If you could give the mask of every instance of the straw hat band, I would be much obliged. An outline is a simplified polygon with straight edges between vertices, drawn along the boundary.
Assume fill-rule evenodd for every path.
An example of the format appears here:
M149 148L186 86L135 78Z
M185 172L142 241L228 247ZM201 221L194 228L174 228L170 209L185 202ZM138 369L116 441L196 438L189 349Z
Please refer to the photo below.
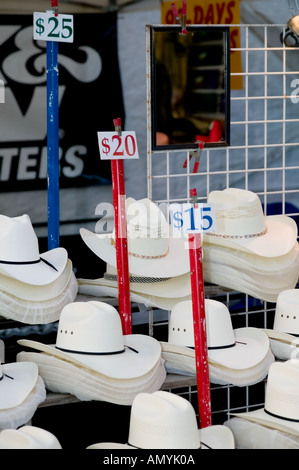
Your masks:
M125 346L122 350L116 351L95 352L85 351L73 350L60 347L59 348L56 344L55 347L55 348L64 352L69 353L75 354L94 355L110 355L121 354L125 352L125 348L127 348L134 352L138 354L138 350L126 345Z
M267 227L266 229L260 232L250 234L242 235L235 235L221 234L214 232L206 232L205 235L221 238L238 239L245 239L259 237L265 235L267 232Z
M53 269L58 272L58 271L55 266L48 261L40 257L40 258L36 260L26 261L16 261L0 260L0 264L19 265L28 265L40 263L41 261L43 262Z
M264 408L264 412L269 415L275 418L282 419L287 421L299 423L299 419L296 419L290 418L276 414L273 413L268 411L266 408Z
M229 349L227 348L230 348L235 347L237 342L234 342L234 343L226 345L216 346L208 346L207 349L210 350ZM195 349L195 347L193 346L187 346L191 349ZM247 344L245 343L240 343L243 344Z
M140 239L142 240L134 240L135 247L136 251L140 251L140 253L129 251L128 252L129 255L135 257L142 259L159 259L163 258L167 256L169 252L169 248L167 245L167 249L162 254L154 255L144 255L140 254L145 251L144 250L145 248L149 248L152 241L156 242L154 241L157 239L145 239L146 241L146 245L145 247L144 240ZM115 247L116 244L114 239L112 237L111 239L111 245ZM138 245L140 245L140 250L138 249ZM130 244L129 238L128 240L128 244ZM158 240L162 240L164 239L160 239Z
M0 376L0 381L1 381L6 377L12 380L14 380L14 378L4 373L3 372L1 378Z
M167 278L150 277L134 276L130 275L129 278L130 282L137 283L149 283L164 282L172 278L169 277ZM114 274L104 273L104 278L107 280L113 281L117 281L118 277L118 276Z

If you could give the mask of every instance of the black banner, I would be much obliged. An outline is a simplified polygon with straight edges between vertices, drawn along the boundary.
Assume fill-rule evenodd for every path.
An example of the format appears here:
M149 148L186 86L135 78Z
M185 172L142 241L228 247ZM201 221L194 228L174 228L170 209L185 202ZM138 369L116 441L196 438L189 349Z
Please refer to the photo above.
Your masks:
M111 161L101 161L98 146L97 131L114 131L113 119L121 117L124 126L124 110L117 49L117 12L94 14L74 14L74 43L58 42L59 80L59 140L60 162L60 188L96 185L111 184ZM33 15L0 15L0 78L4 84L5 103L0 103L0 192L42 189L47 188L47 108L46 41L33 40Z

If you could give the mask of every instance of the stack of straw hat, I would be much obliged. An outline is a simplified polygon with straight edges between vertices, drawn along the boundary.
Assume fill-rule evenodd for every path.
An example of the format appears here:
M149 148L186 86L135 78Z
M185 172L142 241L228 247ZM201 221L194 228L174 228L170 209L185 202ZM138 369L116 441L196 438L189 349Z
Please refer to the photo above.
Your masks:
M39 404L43 402L46 398L46 390L45 385L39 373L37 365L29 361L21 363L15 362L14 363L0 364L0 426L0 430L7 429L15 429L31 420Z
M299 248L297 240L297 225L293 219L285 215L264 216L260 198L254 192L236 188L228 188L221 191L212 191L209 195L207 201L215 209L216 232L204 233L203 238L203 269L205 281L235 290L265 301L276 302L278 294L284 290L294 288L298 282L299 270Z
M30 361L36 363L48 390L54 392L72 394L82 401L95 400L105 401L117 404L131 405L137 393L144 392L152 392L160 388L166 377L166 372L159 342L150 336L138 334L123 335L120 315L114 307L106 303L96 301L70 303L63 308L59 321L56 341L56 345L49 345L21 338L17 343L31 350L21 351L17 356L17 362Z
M266 377L270 366L274 361L274 357L271 351L269 339L264 331L258 328L248 327L233 329L229 311L224 303L206 298L205 305L206 331L210 382L217 384L232 384L236 386L244 386L256 384ZM171 312L169 323L168 342L161 342L162 355L165 360L165 367L168 372L196 376L196 361L194 345L194 327L192 301L184 301L177 304Z
M181 396L165 391L157 391L153 393L141 393L137 395L133 402L131 409L128 443L101 442L89 445L86 449L234 449L234 439L233 434L228 427L221 425L213 425L198 429L195 411L190 402Z
M292 359L283 362L277 361L270 366L266 386L265 403L263 407L250 411L245 411L241 413L232 413L231 418L223 423L231 429L234 435L237 448L250 449L299 449L299 361Z
M130 291L131 301L142 303L148 307L156 307L169 310L180 300L186 300L191 298L190 270L189 256L184 239L171 237L171 227L168 223L164 214L157 205L147 198L137 201L132 198L127 198L126 204L128 255L130 282ZM78 279L78 293L88 295L118 297L117 264L116 258L115 227L111 233L103 234L97 234L81 227L80 235L87 246L108 265L104 277L96 279Z
M75 300L78 289L78 284L72 269L72 264L65 249L61 247L56 248L40 254L38 241L29 216L25 215L11 218L0 214L0 316L28 324L43 324L58 321L62 309L66 304Z

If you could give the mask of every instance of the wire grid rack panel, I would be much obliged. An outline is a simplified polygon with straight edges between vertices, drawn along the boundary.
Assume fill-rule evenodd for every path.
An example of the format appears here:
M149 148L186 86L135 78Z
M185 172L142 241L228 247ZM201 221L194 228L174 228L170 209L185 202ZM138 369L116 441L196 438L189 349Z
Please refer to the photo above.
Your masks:
M285 25L273 24L241 24L229 26L239 26L241 34L241 47L230 51L241 51L242 61L242 72L230 75L242 75L243 85L242 90L231 90L230 115L230 127L231 139L229 147L205 148L201 155L198 171L193 174L193 159L189 159L190 152L181 150L160 152L152 151L150 147L151 137L150 95L147 100L148 138L147 172L148 180L148 197L157 203L189 202L189 190L196 187L199 202L205 202L210 191L234 187L250 190L258 194L262 202L265 215L284 214L293 218L298 224L299 218L299 105L297 96L299 88L299 49L285 46L281 43L280 36L285 29ZM272 328L275 311L275 304L257 299L243 293L230 290L226 292L214 286L205 286L205 296L225 302L230 311L234 329L244 326ZM227 419L231 412L244 411L261 407L264 403L265 381L261 383L247 387L222 386L211 383L211 398L213 423L220 423ZM190 399L196 408L197 404L196 387L188 385L185 389L181 388L174 390ZM155 326L159 322L150 321L150 332L155 336ZM150 70L147 69L147 89L150 90ZM187 168L183 165L187 159Z

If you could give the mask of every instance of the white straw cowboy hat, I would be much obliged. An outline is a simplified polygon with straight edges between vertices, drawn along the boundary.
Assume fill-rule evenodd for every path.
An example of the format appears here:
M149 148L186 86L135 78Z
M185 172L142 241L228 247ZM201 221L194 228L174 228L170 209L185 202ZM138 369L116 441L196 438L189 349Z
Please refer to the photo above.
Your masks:
M8 409L16 407L22 403L32 391L36 384L38 377L38 368L36 364L29 362L18 363L14 363L4 364L0 364L0 410Z
M21 216L12 218L0 214L0 273L28 284L39 285L49 284L57 279L65 268L67 260L67 252L63 247L56 248L41 254L39 252L38 240L28 215L25 214Z
M264 329L264 330L270 339L270 346L276 358L283 360L286 360L297 357L299 353L299 289L289 289L282 292L278 295L275 312L273 327L273 329Z
M210 299L205 299L205 312L208 356L209 362L235 370L240 370L249 369L257 365L266 358L269 349L269 339L263 331L257 328L248 327L233 329L230 314L228 308L221 302ZM194 334L192 301L184 301L178 303L171 312L169 323L169 327L168 342L161 342L163 351L192 356L194 356L194 350L189 348L194 348Z
M91 445L86 449L102 449L113 448L118 449L122 448L149 449L234 449L234 440L232 432L227 428L221 425L209 426L198 430L196 414L190 402L181 396L165 391L158 391L151 394L145 393L141 393L137 395L132 405L131 410L128 444L108 443L100 443Z
M203 242L226 246L249 252L266 257L272 257L284 255L292 249L297 239L297 226L294 220L290 217L283 215L264 216L260 199L256 193L247 190L235 188L227 188L221 191L213 191L208 195L207 202L215 208L216 232L204 233Z
M171 227L168 223L162 211L151 200L147 198L137 201L132 198L126 199L127 234L128 250L129 272L133 275L156 277L160 278L164 277L173 277L190 272L189 254L185 246L185 242L184 238L175 238L171 236ZM112 233L106 234L97 234L81 227L80 234L84 242L94 253L108 264L117 268L115 240L115 229Z
M55 346L24 339L17 341L22 345L72 363L78 366L84 367L114 379L133 379L143 375L150 371L161 358L161 348L159 342L152 337L139 334L123 335L120 316L116 309L112 306L103 302L94 301L76 302L66 305L62 310L59 321L56 342Z
M283 362L276 361L270 366L268 376L266 388L265 403L264 407L257 410L241 413L232 413L233 416L256 422L268 428L274 429L297 436L299 436L299 361L293 359Z
M62 449L61 445L55 435L48 431L44 429L34 426L26 425L16 429L6 429L0 432L0 449L4 450L5 449Z

